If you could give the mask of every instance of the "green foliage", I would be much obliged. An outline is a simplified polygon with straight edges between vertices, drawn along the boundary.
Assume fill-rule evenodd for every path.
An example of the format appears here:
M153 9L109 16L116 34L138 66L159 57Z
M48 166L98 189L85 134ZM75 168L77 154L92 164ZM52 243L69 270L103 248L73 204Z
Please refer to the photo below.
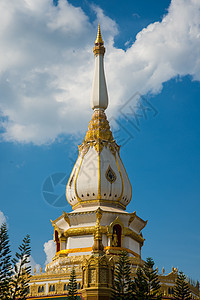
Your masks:
M11 256L10 254L11 252L10 250L9 239L6 225L7 224L3 223L0 228L0 299L4 300L8 299L9 293L8 295L10 278L12 274Z
M69 286L68 284L69 288L68 299L71 300L76 300L78 299L77 294L77 285L76 276L75 269L74 266L71 272L69 282Z
M188 283L186 282L186 278L183 272L179 272L174 289L174 298L178 300L189 300L191 299L190 292L191 294L190 289Z
M2 224L0 228L0 299L3 300L17 300L15 299L25 300L28 293L28 285L30 277L31 268L32 267L28 266L31 249L30 246L30 238L28 234L24 239L22 243L19 247L19 252L15 253L15 258L11 259L10 251L9 240L6 224Z
M11 280L11 299L14 300L18 298L22 300L26 299L26 297L28 293L28 284L30 277L31 267L26 265L30 262L29 259L31 251L30 244L30 238L28 234L23 240L22 245L19 246L19 252L16 252L15 256L16 257L12 259L13 266L14 264L14 274Z
M133 286L133 295L134 293L133 299L142 300L144 300L148 292L148 287L145 276L144 277L144 273L142 269L143 268L138 267L136 273L136 275L134 279Z
M143 267L138 267L135 278L134 277L133 289L134 299L141 300L149 300L158 299L158 300L162 299L162 296L160 292L160 283L158 278L157 271L153 269L154 265L154 260L153 262L152 258L147 258L147 259Z
M113 300L129 300L133 299L132 294L132 287L131 272L130 263L128 255L128 253L124 251L122 251L118 263L116 264L115 273L113 292Z

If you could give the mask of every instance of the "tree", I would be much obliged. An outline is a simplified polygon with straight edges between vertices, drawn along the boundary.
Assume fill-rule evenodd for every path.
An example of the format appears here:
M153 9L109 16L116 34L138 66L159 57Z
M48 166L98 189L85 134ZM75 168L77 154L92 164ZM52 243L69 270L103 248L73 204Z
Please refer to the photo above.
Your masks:
M73 266L73 268L70 275L69 283L68 287L69 287L68 299L71 300L75 300L79 299L77 297L77 285L76 276L75 269Z
M28 293L28 288L29 290L28 284L30 277L31 267L26 265L30 263L29 259L31 251L30 244L30 238L28 234L23 240L22 245L21 244L18 248L20 252L16 252L15 256L16 257L12 259L12 262L14 266L14 274L11 280L11 298L12 300L19 299L23 300L27 298L26 297Z
M8 299L9 291L9 284L12 273L11 257L10 252L11 254L9 240L6 223L3 223L0 228L0 299L4 300Z
M174 298L178 300L187 300L191 299L191 294L190 290L189 285L186 280L186 277L181 270L177 276L177 278L174 289Z
M116 265L115 272L114 285L113 290L113 299L118 300L126 300L133 299L132 294L132 289L131 270L130 263L128 255L128 253L124 251L122 251L120 255L119 260Z
M154 262L152 258L148 257L144 265L143 269L146 279L148 292L147 293L147 298L145 298L149 300L154 299L161 299L162 297L161 293L160 292L160 288L161 286L158 278L157 271L153 269L154 265Z
M0 226L0 299L3 300L17 300L15 299L25 300L27 296L29 287L28 286L29 281L30 277L31 268L32 267L28 266L31 249L30 248L30 238L28 234L24 239L22 243L19 247L19 252L16 252L15 257L11 260L9 240L6 224L5 223Z
M152 258L147 258L146 262L145 262L143 267L138 267L135 278L134 279L133 287L134 299L143 300L149 300L158 299L158 300L162 299L162 296L160 290L160 283L158 278L157 271L153 269L154 265L154 260L153 262Z
M133 286L133 299L140 300L144 300L146 296L148 291L148 287L144 273L141 267L138 267L136 271L136 275L134 279Z

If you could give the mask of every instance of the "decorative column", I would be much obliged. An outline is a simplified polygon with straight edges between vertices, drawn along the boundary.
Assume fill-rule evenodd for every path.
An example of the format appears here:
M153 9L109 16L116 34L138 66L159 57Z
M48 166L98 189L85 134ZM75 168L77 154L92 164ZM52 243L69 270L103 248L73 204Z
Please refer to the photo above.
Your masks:
M112 295L112 290L114 274L114 264L113 260L108 258L105 254L104 249L102 242L102 234L100 228L100 221L102 216L102 212L99 207L96 213L97 219L96 224L96 228L94 236L94 240L93 251L89 259L84 261L82 267L82 284L83 284L81 292L84 300L110 300Z

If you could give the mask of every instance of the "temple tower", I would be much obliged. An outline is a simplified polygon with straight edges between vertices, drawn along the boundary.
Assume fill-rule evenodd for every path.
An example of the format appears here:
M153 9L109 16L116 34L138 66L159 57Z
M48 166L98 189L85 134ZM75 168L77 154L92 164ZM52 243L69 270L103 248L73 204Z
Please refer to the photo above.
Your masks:
M108 95L104 70L104 59L105 49L99 25L94 48L95 65L91 99L91 106L93 114L83 142L79 147L79 154L68 181L66 188L66 197L73 210L69 213L65 212L55 220L51 221L54 228L54 240L56 244L56 253L51 263L47 264L45 272L32 278L30 289L30 296L55 295L67 295L68 282L70 273L73 266L75 267L79 291L86 300L99 299L110 299L113 280L114 263L118 258L119 253L123 250L128 251L133 269L141 262L141 251L144 241L141 231L145 226L147 222L143 220L134 212L128 213L125 207L130 203L132 196L132 188L125 168L120 157L120 147L114 139L105 112L108 106Z
M54 240L56 244L56 253L51 263L47 264L44 274L41 269L39 274L34 274L31 278L29 289L29 295L30 299L59 299L67 300L68 287L71 270L75 267L78 286L79 299L90 300L109 300L111 296L113 283L114 265L118 258L122 250L129 252L131 268L134 271L138 265L142 264L141 251L144 241L141 231L147 223L137 216L136 212L128 213L125 207L130 203L132 196L132 187L120 156L120 148L114 140L105 111L108 106L108 96L104 71L104 59L105 49L99 25L97 36L93 50L95 58L95 66L91 102L93 113L84 141L79 147L79 154L70 176L66 189L66 197L72 208L72 212L68 213L64 212L61 216L52 222L54 229ZM162 283L163 299L172 299L174 286L177 275L177 269L172 268L172 272L167 275L163 274L158 275ZM193 297L199 298L199 284L195 287L190 285Z
M79 154L70 176L66 189L66 194L67 200L72 207L73 211L69 213L65 213L51 223L54 227L54 237L57 247L56 255L52 263L46 267L50 269L61 259L68 256L91 255L94 238L96 219L96 212L101 207L102 215L100 226L100 231L102 235L102 243L107 254L116 254L122 250L126 250L133 257L141 259L141 250L144 240L140 231L145 227L146 222L136 215L136 212L130 213L126 212L126 206L130 203L132 195L132 188L124 166L120 157L120 148L114 140L105 111L108 105L108 96L104 71L104 59L105 49L99 25L97 36L93 50L95 58L95 66L91 100L91 106L93 110L93 114L83 142L79 147Z

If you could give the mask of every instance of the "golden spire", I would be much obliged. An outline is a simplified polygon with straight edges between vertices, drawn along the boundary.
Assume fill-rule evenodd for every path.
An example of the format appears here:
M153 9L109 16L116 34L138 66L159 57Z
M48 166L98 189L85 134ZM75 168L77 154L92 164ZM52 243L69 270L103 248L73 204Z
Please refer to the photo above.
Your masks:
M104 42L102 38L100 27L100 24L98 24L98 28L97 37L95 41L95 48L94 46L93 51L96 57L99 53L100 54L104 55L105 51Z
M100 24L98 24L98 30L97 37L95 42L95 46L97 44L102 44L103 46L104 43L101 35Z

